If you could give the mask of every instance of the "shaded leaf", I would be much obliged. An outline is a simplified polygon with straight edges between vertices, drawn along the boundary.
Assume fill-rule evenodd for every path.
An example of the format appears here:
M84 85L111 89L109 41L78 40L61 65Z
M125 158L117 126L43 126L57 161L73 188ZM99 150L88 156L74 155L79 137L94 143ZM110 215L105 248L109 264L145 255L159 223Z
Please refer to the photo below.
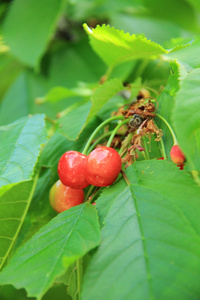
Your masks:
M29 296L33 296L40 299L52 284L56 278L64 273L66 269L78 259L90 250L98 245L100 241L100 234L97 214L95 208L91 205L86 203L74 207L61 213L42 228L21 248L11 260L9 264L0 274L0 284L11 284L18 288L24 287L27 291ZM27 276L29 273L31 269L31 276Z
M14 59L9 55L7 54L3 54L5 55L0 55L0 75L1 79L0 84L0 98L5 94L8 88L12 82L18 74L22 69L23 68L21 64L20 66L20 63ZM1 114L0 116L0 120L1 120L3 116ZM6 73L6 77L5 75ZM1 122L2 124L2 121Z
M199 283L200 277L200 242L199 195L200 188L196 186L191 178L171 163L164 161L150 161L137 162L128 168L126 173L131 184L123 188L120 183L115 185L116 191L114 197L110 195L111 204L109 209L104 210L104 192L97 201L99 214L104 214L104 225L102 229L102 242L90 262L85 275L82 296L82 300L99 299L119 300L132 299L160 299L164 300L173 299L198 299L200 291ZM108 189L105 193L108 195Z
M20 119L13 123L6 126L0 126L0 138L1 142L0 153L0 187L10 184L20 182L31 179L33 175L34 167L41 149L41 145L47 141L46 136L46 131L44 119L45 115L35 115Z
M57 120L60 125L59 133L60 132L65 135L70 139L73 140L77 139L79 135L88 122L95 116L98 112L115 94L119 92L125 88L122 83L121 79L114 78L116 79L111 79L107 81L103 84L98 86L91 97L91 101L87 100L83 100L78 102L67 109L67 113L62 117Z
M2 195L0 198L0 267L2 266L8 256L13 245L16 240L18 234L23 222L30 204L35 187L32 182L24 182L26 183L21 183L13 187Z
M66 98L73 97L87 97L92 95L92 90L84 86L82 86L75 88L70 89L63 87L59 86L61 87L55 87L50 90L44 97L37 98L36 101L37 104L41 104L45 102L50 102L54 103Z
M98 112L107 102L110 99L119 92L126 88L122 85L122 83L121 79L117 78L113 78L115 79L112 79L105 81L105 83L97 87L93 94L91 98L92 104L92 106L89 114L87 120L88 123Z
M5 41L9 46L12 53L19 59L23 62L32 66L36 65L44 52L47 44L51 37L56 25L58 18L61 13L64 2L63 0L56 0L50 1L46 0L42 1L36 0L29 0L28 2L25 0L15 0L11 5L4 24L3 29L3 34Z
M58 119L59 126L59 132L63 134L68 138L71 140L76 140L84 127L85 126L89 111L91 107L91 102L88 100L82 100L78 102L67 108L67 113L62 117Z

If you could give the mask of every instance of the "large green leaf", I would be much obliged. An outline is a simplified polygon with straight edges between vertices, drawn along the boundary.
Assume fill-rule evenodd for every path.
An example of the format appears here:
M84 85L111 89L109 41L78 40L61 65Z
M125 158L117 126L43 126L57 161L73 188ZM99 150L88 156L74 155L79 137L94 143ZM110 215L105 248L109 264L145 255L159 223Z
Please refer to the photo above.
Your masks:
M97 207L102 219L104 214L102 233L102 243L91 260L85 274L82 296L82 300L101 299L118 300L132 299L136 300L145 299L179 299L183 300L198 299L200 292L199 282L200 278L200 245L199 188L188 175L181 171L173 164L166 161L151 161L137 162L126 170L127 175L130 185L123 187L120 182L114 186L118 192L108 198L108 190L106 192L107 201L112 201L105 211L104 204L104 192L97 202Z
M11 86L7 91L2 101L0 109L0 125L3 125L11 123L15 121L20 118L27 116L30 112L30 106L28 102L29 97L29 93L26 75L25 73L21 73L16 79Z
M97 213L95 207L85 202L84 204L76 206L60 214L53 219L29 240L16 254L11 260L9 264L0 274L0 284L12 284L18 288L24 287L27 291L29 296L33 296L40 299L52 284L56 278L64 273L66 269L78 259L90 250L98 245L100 241L100 233ZM26 275L30 273L30 277Z
M23 182L13 187L4 193L3 196L0 196L0 267L2 266L8 256L13 245L16 240L18 234L23 222L25 217L32 198L35 186L32 182Z
M56 25L58 18L61 13L64 2L63 0L54 0L50 1L46 0L42 1L38 0L17 0L12 3L5 21L3 28L3 35L6 42L9 46L12 53L23 62L30 65L34 66L42 56L45 50L47 44L51 37Z
M169 53L163 47L141 36L131 35L128 33L125 34L121 29L121 31L109 26L104 24L101 26L97 25L96 29L91 29L84 23L84 28L88 34L90 39L90 42L94 50L102 59L108 66L114 66L123 62L140 58L150 59L149 58L160 56L158 55Z
M199 137L200 129L200 88L199 84L200 78L200 70L199 68L190 72L187 77L180 82L180 89L175 99L175 106L173 114L173 122L176 132L179 143L188 160L191 165L190 168L200 171L200 135Z
M46 131L44 119L45 115L35 115L20 119L13 123L6 126L0 126L0 138L1 142L0 153L0 187L11 184L31 179L33 174L35 164L36 164L38 156L40 152L42 144L46 143Z

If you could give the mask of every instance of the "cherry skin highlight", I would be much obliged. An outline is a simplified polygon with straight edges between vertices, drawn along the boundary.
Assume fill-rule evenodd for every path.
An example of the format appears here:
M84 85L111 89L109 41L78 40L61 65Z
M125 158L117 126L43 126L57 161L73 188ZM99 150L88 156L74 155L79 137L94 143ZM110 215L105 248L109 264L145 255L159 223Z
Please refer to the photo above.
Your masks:
M178 145L174 145L174 147L173 145L170 151L170 155L172 162L174 162L176 164L183 164L185 161L185 157L182 151Z
M58 180L52 187L50 191L49 197L50 203L53 209L59 213L60 213L72 207L80 204L83 203L84 199L84 194L83 189L74 189L70 187L64 186L60 180Z
M86 179L89 184L96 186L103 187L111 185L117 178L120 172L122 163L121 161L121 157L120 156L116 150L110 147L103 146L93 150L88 156L86 162L86 170L85 168Z
M85 167L87 156L81 153L76 151L70 150L62 155L59 161L58 166L58 174L60 179L63 184L69 187L77 189L82 189L88 186L89 185L85 177Z

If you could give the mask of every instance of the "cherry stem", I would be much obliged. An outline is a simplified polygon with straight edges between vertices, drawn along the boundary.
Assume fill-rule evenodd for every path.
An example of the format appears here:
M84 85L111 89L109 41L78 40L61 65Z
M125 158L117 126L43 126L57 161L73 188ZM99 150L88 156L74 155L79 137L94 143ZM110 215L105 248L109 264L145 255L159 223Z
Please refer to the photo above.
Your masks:
M170 131L171 134L173 139L174 145L178 145L178 142L174 132L172 128L165 118L158 114L155 115L160 118L167 126Z
M123 170L120 171L124 179L128 186L129 185L131 184L127 176Z
M47 121L54 126L57 124L57 121L52 119L46 115L45 117L46 121Z
M85 202L87 202L89 198L89 197L91 194L94 188L94 187L95 186L91 185L88 190L85 197Z
M164 158L165 161L167 159L165 147L162 136L160 140L161 146L162 155Z
M83 154L87 154L89 148L95 136L101 128L103 128L105 125L114 120L119 120L124 119L124 116L115 116L113 117L112 117L106 120L99 125L94 131L90 137L84 148L82 152Z
M110 136L112 133L112 131L108 131L110 132L107 132L103 134L97 139L96 140L91 146L88 151L89 153L94 149L96 145L98 145L100 141L104 139L106 137Z
M123 121L116 126L116 127L113 131L108 141L106 146L109 147L110 147L110 146L115 135L121 126L123 126L123 125L128 123L129 121L129 119L127 119Z

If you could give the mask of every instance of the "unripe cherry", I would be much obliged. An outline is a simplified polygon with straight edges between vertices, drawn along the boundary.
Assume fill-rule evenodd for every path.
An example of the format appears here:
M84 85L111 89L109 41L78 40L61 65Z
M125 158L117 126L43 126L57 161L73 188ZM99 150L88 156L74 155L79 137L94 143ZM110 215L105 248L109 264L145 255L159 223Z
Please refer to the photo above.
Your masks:
M85 177L85 165L87 157L87 156L79 152L72 150L65 152L61 157L58 164L58 174L61 181L64 185L74 188L81 189L85 188L89 185Z
M185 156L179 146L180 145L176 145L172 146L172 147L170 151L170 155L172 162L174 162L176 164L182 164L184 163L186 159Z
M60 180L58 180L52 187L50 191L49 197L50 203L53 209L59 213L60 213L72 207L80 204L83 203L84 199L84 193L82 189L74 189L70 187L64 186Z

